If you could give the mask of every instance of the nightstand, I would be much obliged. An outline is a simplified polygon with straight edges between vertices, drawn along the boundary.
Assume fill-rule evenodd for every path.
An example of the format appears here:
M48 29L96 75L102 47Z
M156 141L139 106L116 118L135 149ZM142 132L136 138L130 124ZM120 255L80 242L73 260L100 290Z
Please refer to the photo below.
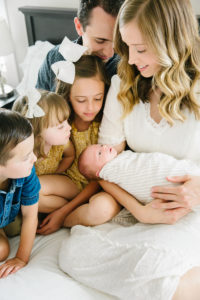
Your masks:
M0 107L2 108L11 109L14 102L17 98L19 96L16 90L14 90L14 95L8 98L4 99L0 99Z

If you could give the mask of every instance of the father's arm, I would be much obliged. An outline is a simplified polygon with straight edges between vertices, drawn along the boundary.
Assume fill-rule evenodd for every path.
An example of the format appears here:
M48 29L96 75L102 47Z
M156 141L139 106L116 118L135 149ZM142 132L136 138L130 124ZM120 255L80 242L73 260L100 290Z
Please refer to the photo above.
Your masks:
M56 62L62 60L64 60L62 56L59 52L59 44L49 51L43 63L40 68L38 73L38 77L36 85L36 88L51 91L55 91L56 82L55 79L55 75L51 68L51 65Z

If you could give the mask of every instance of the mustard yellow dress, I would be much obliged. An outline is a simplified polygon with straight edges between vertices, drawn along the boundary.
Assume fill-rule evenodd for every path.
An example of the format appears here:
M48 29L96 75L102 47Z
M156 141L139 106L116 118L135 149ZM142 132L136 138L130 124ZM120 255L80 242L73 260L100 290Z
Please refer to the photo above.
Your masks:
M80 173L78 169L78 160L79 156L84 149L88 146L92 144L96 144L98 141L98 134L100 122L92 122L89 127L86 131L78 131L72 122L71 139L71 140L75 148L75 158L73 163L70 168L66 170L65 174L74 182L80 191L85 187L88 183L87 179L82 175Z
M62 159L63 154L65 146L64 145L61 145L57 146L52 146L46 158L42 159L39 158L35 163L36 174L39 176L42 175L50 174L54 174L56 171Z

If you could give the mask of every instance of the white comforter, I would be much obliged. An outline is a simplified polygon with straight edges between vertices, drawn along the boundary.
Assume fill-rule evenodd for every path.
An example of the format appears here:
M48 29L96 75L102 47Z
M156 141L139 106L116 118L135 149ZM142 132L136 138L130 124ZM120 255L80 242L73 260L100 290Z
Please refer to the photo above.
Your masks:
M47 236L38 236L36 237L29 264L24 268L4 279L0 279L0 300L78 300L110 300L115 298L108 296L93 289L84 286L74 280L66 274L62 272L58 266L58 255L61 243L63 240L67 241L69 234L69 230L63 229L55 233ZM10 257L14 256L18 246L19 241L19 237L10 239L11 251Z
M200 215L196 212L192 212L173 225L166 225L162 224L152 225L138 223L128 227L124 227L117 224L104 224L99 226L93 227L76 226L72 229L70 238L63 242L59 256L59 263L62 269L69 274L75 279L84 284L116 297L121 300L171 300L179 283L180 277L194 266L200 266Z

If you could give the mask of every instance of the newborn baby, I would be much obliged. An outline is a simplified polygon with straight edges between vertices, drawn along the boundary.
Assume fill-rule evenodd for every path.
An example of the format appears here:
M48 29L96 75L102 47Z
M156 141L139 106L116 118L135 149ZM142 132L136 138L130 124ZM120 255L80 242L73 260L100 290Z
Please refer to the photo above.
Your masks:
M80 156L79 161L79 170L87 179L98 179L100 178L114 183L118 185L136 198L136 199L145 204L153 200L151 196L151 189L153 186L170 185L176 185L166 180L166 177L175 176L181 176L186 174L191 175L200 175L200 168L191 161L187 160L178 160L169 155L157 152L151 153L136 153L129 150L121 152L118 156L116 150L112 146L106 145L94 144L85 149Z

